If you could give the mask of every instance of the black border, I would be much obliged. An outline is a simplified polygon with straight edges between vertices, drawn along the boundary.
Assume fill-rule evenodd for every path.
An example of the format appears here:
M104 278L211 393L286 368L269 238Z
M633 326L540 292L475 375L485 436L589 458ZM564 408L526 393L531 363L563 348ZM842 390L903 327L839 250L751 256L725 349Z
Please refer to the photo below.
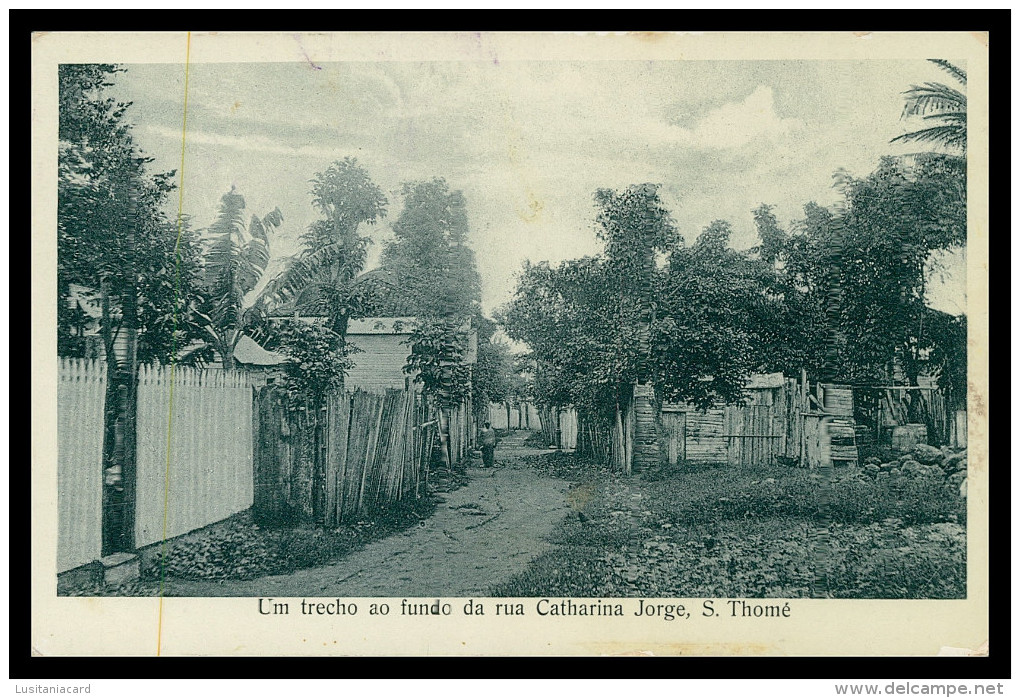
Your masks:
M1010 476L1007 458L992 473L995 481L990 493L989 554L990 656L955 660L935 657L629 657L345 657L341 658L263 657L31 657L31 619L30 540L19 523L19 535L10 537L10 624L10 678L25 679L137 678L341 678L508 677L546 676L584 678L776 678L903 679L907 678L980 680L1010 678ZM333 11L129 11L9 10L11 97L20 96L31 104L31 31L294 31L312 28L323 31L455 30L460 31L796 31L814 30L953 31L964 29L989 32L990 108L990 131L996 134L995 147L990 150L990 172L1009 162L1009 140L1010 10L925 9L887 11L751 10L715 11L574 11L562 14L539 11ZM999 229L1009 244L1009 178L1000 176L989 179L990 217L990 230ZM30 109L11 109L11 134L31 132ZM11 467L10 492L30 492L30 469ZM30 166L31 139L11 137L12 158ZM11 188L12 202L30 196L30 177L22 177ZM11 206L11 216L30 224L30 208ZM999 346L1009 346L997 329L1007 323L997 322L994 328ZM998 375L1009 362L996 363Z

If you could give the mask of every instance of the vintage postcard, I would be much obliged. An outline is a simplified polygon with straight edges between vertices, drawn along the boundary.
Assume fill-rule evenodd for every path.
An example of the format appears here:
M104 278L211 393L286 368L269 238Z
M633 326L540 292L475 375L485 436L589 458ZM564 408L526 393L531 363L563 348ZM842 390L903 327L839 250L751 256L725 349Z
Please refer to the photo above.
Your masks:
M599 655L924 656L988 652L987 311L988 35L968 32L634 33L138 33L38 33L33 37L32 642L36 655Z

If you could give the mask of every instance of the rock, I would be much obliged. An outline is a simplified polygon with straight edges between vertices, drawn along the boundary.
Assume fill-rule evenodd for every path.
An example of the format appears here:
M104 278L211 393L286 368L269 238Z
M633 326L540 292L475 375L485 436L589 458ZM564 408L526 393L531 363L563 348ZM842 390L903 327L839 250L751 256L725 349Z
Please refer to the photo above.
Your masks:
M936 447L925 444L917 444L911 452L914 459L920 463L928 465L941 463L944 457L942 451Z
M879 472L880 468L878 463L868 463L864 467L865 472L873 474Z
M881 459L876 456L870 456L863 461L865 466L874 464L875 465L881 465Z
M885 479L890 477L890 475L889 471L879 471L876 476L876 479Z
M965 476L959 488L960 496L963 497L967 497L967 484L968 480Z
M947 485L954 488L959 488L964 481L965 481L967 477L966 472L961 471L951 474L947 479Z
M907 460L902 463L900 470L905 474L914 475L921 471L921 464L914 460Z
M882 463L880 466L881 469L885 471L891 470L895 467L899 467L899 461L892 461L894 462Z
M965 450L958 453L955 453L947 457L944 462L944 466L948 471L953 472L967 469L967 451Z

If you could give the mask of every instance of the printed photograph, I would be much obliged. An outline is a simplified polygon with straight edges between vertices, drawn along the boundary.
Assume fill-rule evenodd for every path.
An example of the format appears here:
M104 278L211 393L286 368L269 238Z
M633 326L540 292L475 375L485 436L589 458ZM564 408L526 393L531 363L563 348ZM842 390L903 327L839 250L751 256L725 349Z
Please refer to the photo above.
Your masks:
M508 60L495 53L488 60L365 61L60 63L56 193L57 595L82 597L427 597L547 597L552 615L602 615L610 599L967 599L968 592L967 62L950 55L906 60Z

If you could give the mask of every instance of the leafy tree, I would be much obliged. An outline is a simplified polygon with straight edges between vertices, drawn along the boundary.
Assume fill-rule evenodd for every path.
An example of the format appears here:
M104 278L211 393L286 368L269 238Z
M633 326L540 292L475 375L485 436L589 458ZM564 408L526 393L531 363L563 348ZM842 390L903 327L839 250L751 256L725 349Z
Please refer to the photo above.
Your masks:
M130 104L117 101L106 93L114 75L124 69L104 64L62 64L58 70L59 102L58 203L58 351L61 355L80 356L87 350L73 328L82 326L78 311L66 302L71 284L78 284L94 290L102 309L100 331L106 355L114 369L118 368L113 346L124 334L133 335L136 354L129 361L158 361L168 364L195 334L189 316L199 279L199 249L189 225L169 220L164 213L174 173L149 174L146 165L152 160L140 154L124 116Z
M397 279L385 303L386 312L396 315L443 317L449 315L467 316L477 312L480 300L480 281L475 262L474 252L467 246L468 224L465 199L461 191L451 191L443 178L403 183L404 208L393 225L394 239L386 244L382 259L383 267Z
M621 191L598 189L594 197L598 210L596 218L596 234L605 244L605 269L611 289L615 291L617 308L616 319L621 331L630 336L621 337L621 344L635 344L638 352L634 379L640 382L656 381L654 364L651 359L650 334L652 324L656 318L656 299L660 278L655 257L676 247L680 239L675 223L659 198L658 185L645 183L631 186Z
M302 236L303 250L289 261L283 272L267 285L263 297L268 306L279 306L288 302L304 314L328 317L328 327L345 340L349 320L370 314L379 295L379 279L361 275L371 239L358 235L361 224L373 224L386 213L387 199L356 159L348 157L331 165L312 180L312 200L322 217L313 223Z
M471 396L476 415L488 401L506 393L507 369L505 348L490 342L496 327L480 313L480 281L473 250L467 245L469 229L465 198L459 190L452 191L442 177L429 180L407 182L402 185L403 209L393 225L394 239L386 244L382 258L383 269L393 281L380 304L381 312L392 315L409 315L417 318L417 329L410 341L411 352L404 370L416 375L426 394L435 397L441 406L452 407ZM477 334L477 360L472 366L466 363L468 335L464 331L468 323Z
M270 260L270 233L282 224L284 218L278 207L261 219L253 214L246 228L244 224L245 199L232 186L230 191L221 197L220 211L216 220L204 233L204 274L203 289L204 299L198 316L202 321L202 332L219 354L224 368L231 368L236 364L232 353L251 321L251 314L258 311L248 300L249 295L256 289Z
M300 405L307 402L316 407L320 406L331 391L342 389L346 372L353 367L353 362L348 355L352 348L336 333L324 326L298 321L274 322L271 346L288 357L284 367L287 378L286 388L292 405Z
M604 255L566 261L553 268L547 263L525 264L512 301L497 316L511 338L528 343L535 363L534 388L542 404L576 406L582 419L606 430L617 407L630 399L630 387L637 381L650 379L656 387L658 407L663 399L692 401L704 408L717 400L739 397L748 373L756 366L755 337L747 310L762 302L761 265L728 248L729 225L721 220L709 225L691 248L684 248L653 186L644 184L621 192L600 191L600 237L607 242ZM660 270L655 258L666 251L666 266Z
M443 321L419 322L407 341L410 351L404 371L413 376L416 383L422 384L424 393L437 400L441 407L455 407L468 398L471 382L471 370L464 360L468 347L468 336L460 322L454 318Z
M660 297L660 319L655 326L654 343L664 397L671 401L689 401L705 408L718 400L735 401L740 400L747 375L756 370L769 369L774 357L768 353L777 342L775 322L782 314L782 302L768 296L764 265L747 254L729 248L731 225L718 219L706 227L691 247L679 247L671 253Z
M904 93L906 99L903 116L920 116L925 122L933 125L897 136L892 141L913 141L936 144L965 155L967 142L967 100L965 92L967 81L967 74L963 69L943 59L928 59L934 64L953 77L959 85L960 89L936 82L927 82L920 86L914 85Z
M871 383L891 380L899 368L913 386L923 370L928 370L929 357L935 349L935 335L925 328L933 314L926 304L927 278L933 268L932 253L964 244L966 232L966 203L960 196L961 172L943 157L921 155L909 167L899 160L886 157L868 177L854 178L842 173L838 179L845 198L841 206L831 210L809 203L796 232L789 234L779 230L766 206L758 210L761 257L772 265L792 326L802 333L803 365L815 375L852 383Z
M84 321L79 310L67 302L72 283L92 290L100 307L99 330L108 370L104 420L103 462L104 500L112 506L103 507L103 554L133 548L134 471L137 369L142 361L168 363L177 359L178 350L189 342L194 325L188 319L198 278L198 251L190 227L168 220L163 211L172 186L173 173L151 174L145 166L152 160L140 154L124 116L130 104L116 101L106 93L119 69L113 65L63 64L58 67L59 112L57 244L58 328L57 352L65 356L82 356L89 350L80 332Z
M507 401L515 391L515 381L514 358L508 344L494 338L496 323L479 315L475 321L478 347L477 360L472 369L472 391L475 413L479 415L483 413L490 403Z

